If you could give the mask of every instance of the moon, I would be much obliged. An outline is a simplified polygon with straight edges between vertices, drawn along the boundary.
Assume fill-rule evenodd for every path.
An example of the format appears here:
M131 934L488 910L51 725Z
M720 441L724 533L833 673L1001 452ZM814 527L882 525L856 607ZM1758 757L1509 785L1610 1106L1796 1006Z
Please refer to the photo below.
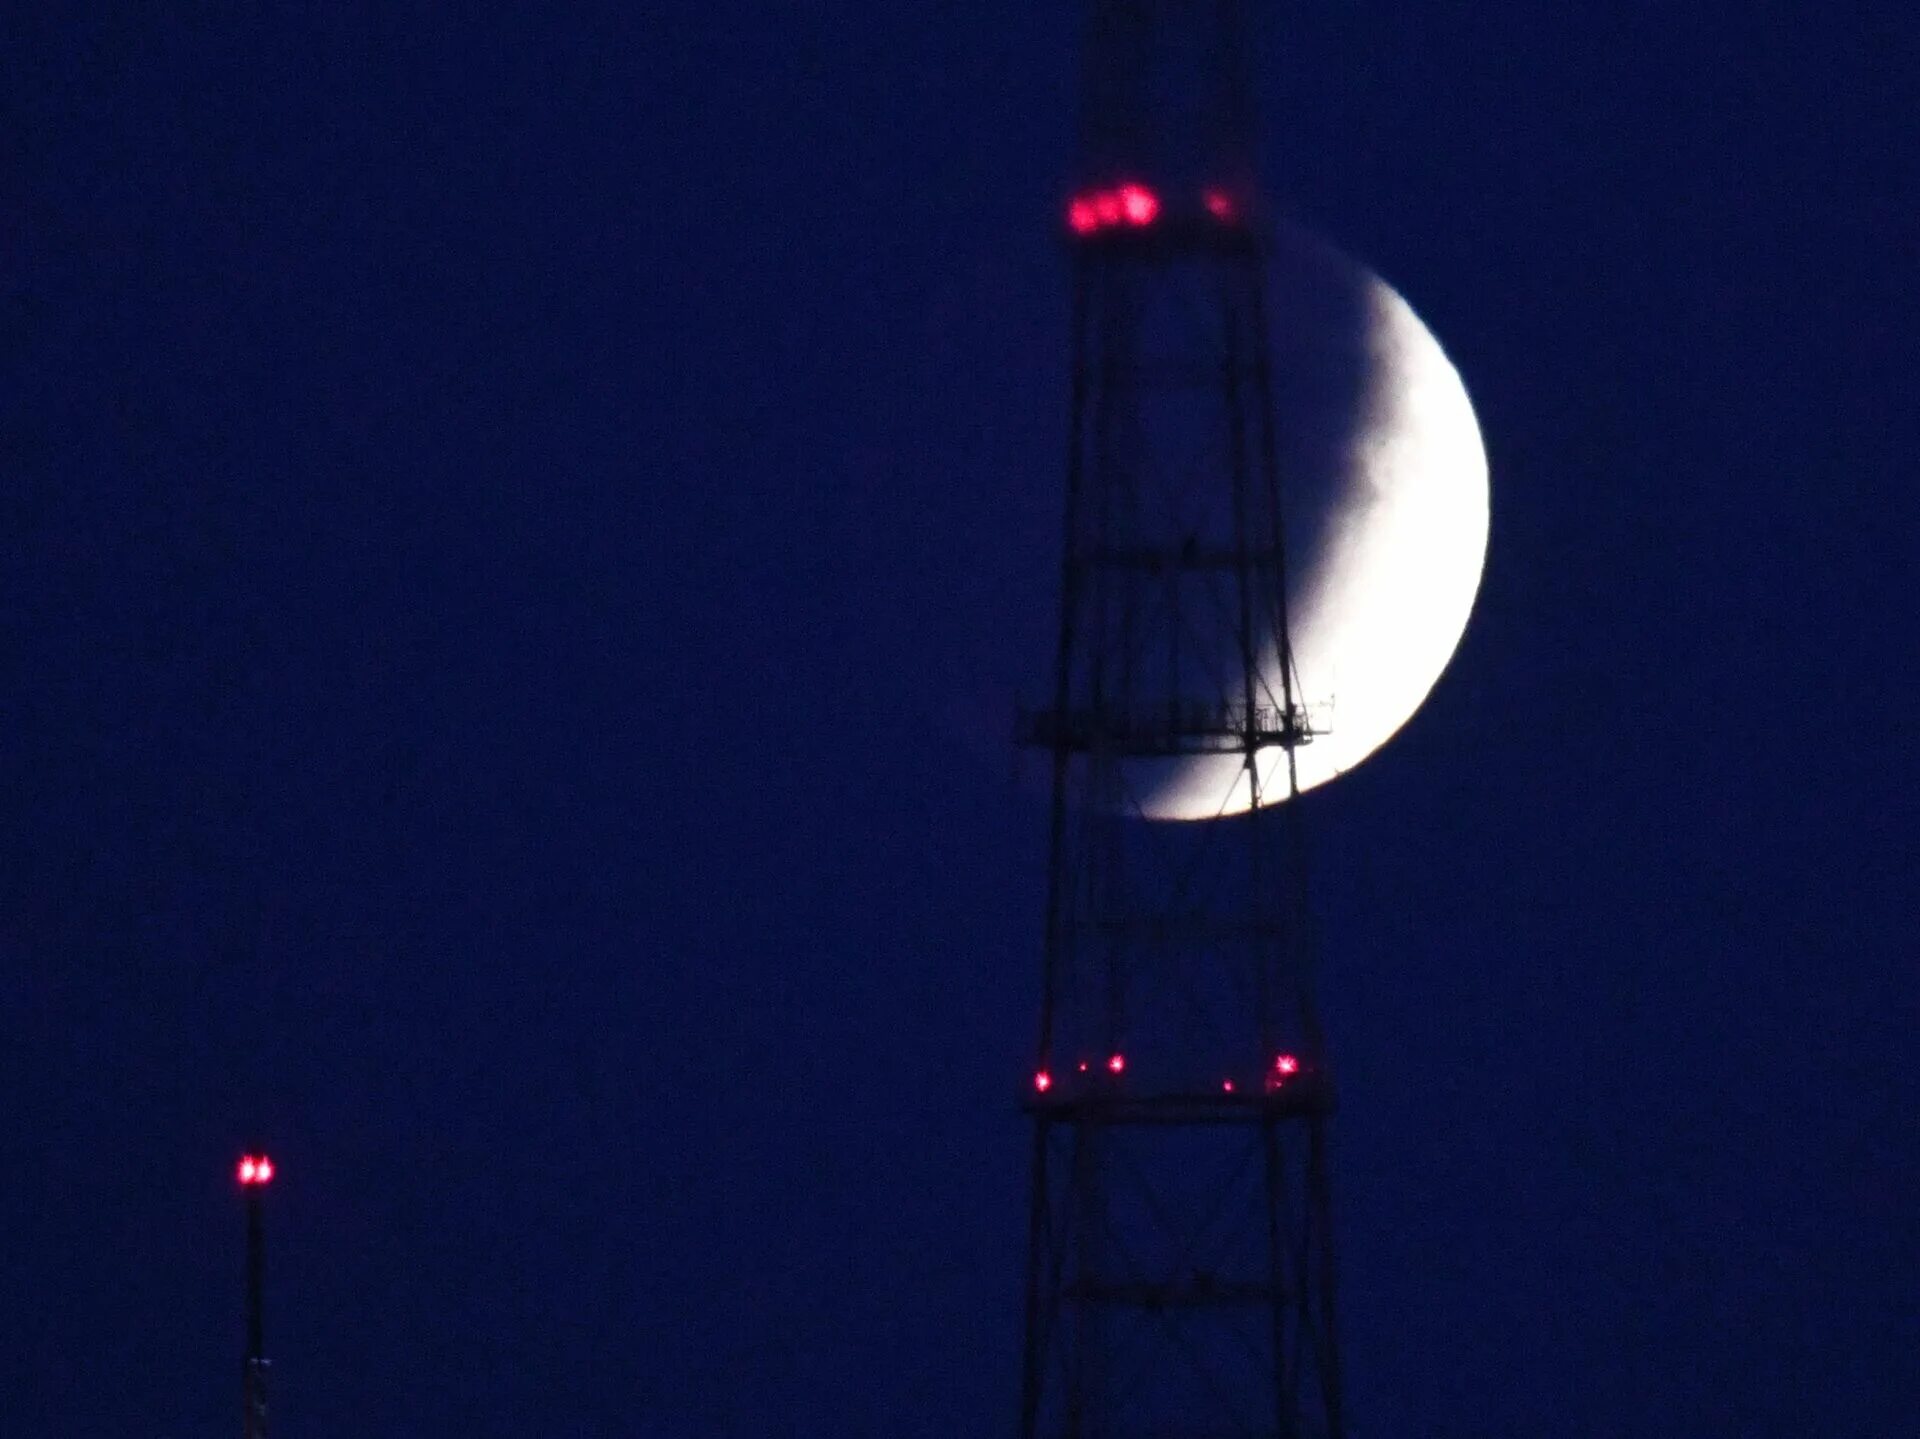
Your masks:
M1294 751L1298 790L1315 789L1354 768L1389 741L1422 705L1458 647L1478 591L1487 548L1490 498L1486 455L1465 385L1440 345L1406 301L1382 279L1306 232L1289 227L1276 233L1268 290L1276 416L1287 530L1288 618L1297 679L1296 694L1318 734ZM1241 755L1205 755L1146 763L1128 778L1134 806L1147 819L1199 820L1241 813L1251 808L1252 786ZM1255 755L1263 807L1289 796L1286 752L1276 745ZM1262 674L1273 694L1280 694L1277 648L1268 643Z

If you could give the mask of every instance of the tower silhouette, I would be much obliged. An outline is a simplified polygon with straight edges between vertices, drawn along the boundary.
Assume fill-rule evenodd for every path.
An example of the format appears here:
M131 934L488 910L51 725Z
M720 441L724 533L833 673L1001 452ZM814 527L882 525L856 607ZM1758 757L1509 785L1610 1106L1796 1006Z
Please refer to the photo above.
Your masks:
M1267 242L1253 159L1248 13L1244 0L1091 0L1078 176L1062 220L1071 274L1071 400L1059 624L1051 704L1018 715L1018 738L1050 755L1052 784L1041 1013L1029 1108L1034 1133L1021 1435L1341 1436L1327 1132L1334 1090L1313 1000L1305 857L1292 758L1326 719L1300 696L1289 642L1285 535L1264 288Z

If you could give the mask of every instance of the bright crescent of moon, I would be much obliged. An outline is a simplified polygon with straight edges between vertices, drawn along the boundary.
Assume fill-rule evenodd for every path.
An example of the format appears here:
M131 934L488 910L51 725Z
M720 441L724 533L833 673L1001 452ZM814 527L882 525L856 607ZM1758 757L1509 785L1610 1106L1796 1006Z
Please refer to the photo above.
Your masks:
M1308 553L1290 540L1289 614L1300 699L1322 734L1295 751L1299 789L1317 787L1353 768L1388 741L1417 711L1449 662L1464 632L1480 584L1489 532L1488 466L1478 426L1463 382L1441 347L1404 299L1386 283L1302 231L1279 233L1272 299L1279 424L1312 430L1315 417L1289 413L1289 379L1311 394L1313 373L1343 366L1367 377L1361 421L1341 431L1338 451L1325 457L1336 484ZM1231 755L1190 758L1135 787L1139 814L1149 819L1203 819L1243 812L1251 806L1245 762ZM1313 286L1344 289L1363 324L1287 332L1288 315L1317 313ZM1287 797L1285 752L1274 746L1257 756L1263 806ZM1277 659L1268 658L1269 685L1278 695Z

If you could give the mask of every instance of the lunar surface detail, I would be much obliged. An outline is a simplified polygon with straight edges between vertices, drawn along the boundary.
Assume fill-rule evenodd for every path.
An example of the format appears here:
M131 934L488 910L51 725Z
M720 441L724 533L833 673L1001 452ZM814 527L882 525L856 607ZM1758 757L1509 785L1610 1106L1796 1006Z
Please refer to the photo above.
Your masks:
M1441 347L1406 301L1384 281L1303 231L1283 228L1276 236L1268 297L1288 575L1287 605L1299 704L1318 734L1294 750L1299 790L1317 787L1352 769L1387 742L1415 713L1447 666L1468 622L1485 560L1489 525L1488 467L1477 423L1463 382ZM1130 765L1130 808L1148 819L1196 820L1245 812L1253 792L1242 755L1215 754ZM1256 754L1262 806L1286 799L1290 790L1286 751L1276 744ZM1273 695L1281 693L1277 644L1267 640L1261 678Z

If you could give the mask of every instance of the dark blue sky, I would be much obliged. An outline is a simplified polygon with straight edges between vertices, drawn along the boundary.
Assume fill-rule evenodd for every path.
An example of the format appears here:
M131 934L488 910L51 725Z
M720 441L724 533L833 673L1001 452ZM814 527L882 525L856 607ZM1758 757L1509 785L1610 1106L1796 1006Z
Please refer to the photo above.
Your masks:
M0 1377L9 1433L188 1435L237 1423L239 1220L229 1164L254 1135L275 1152L271 1334L280 1436L992 1434L1014 1415L1027 1136L1014 1108L1037 1000L1041 812L1011 776L1010 711L1048 662L1064 430L1065 300L1053 226L1069 161L1077 41L1071 5L713 4L450 16L443 6L19 7L0 48L16 162L7 188L0 600ZM1478 404L1494 474L1493 542L1480 607L1452 670L1402 739L1311 804L1330 1020L1344 1087L1337 1162L1351 1405L1359 1435L1886 1435L1920 1405L1912 766L1916 22L1897 4L1502 4L1281 6L1263 71L1270 181L1289 211L1381 269L1449 346Z

